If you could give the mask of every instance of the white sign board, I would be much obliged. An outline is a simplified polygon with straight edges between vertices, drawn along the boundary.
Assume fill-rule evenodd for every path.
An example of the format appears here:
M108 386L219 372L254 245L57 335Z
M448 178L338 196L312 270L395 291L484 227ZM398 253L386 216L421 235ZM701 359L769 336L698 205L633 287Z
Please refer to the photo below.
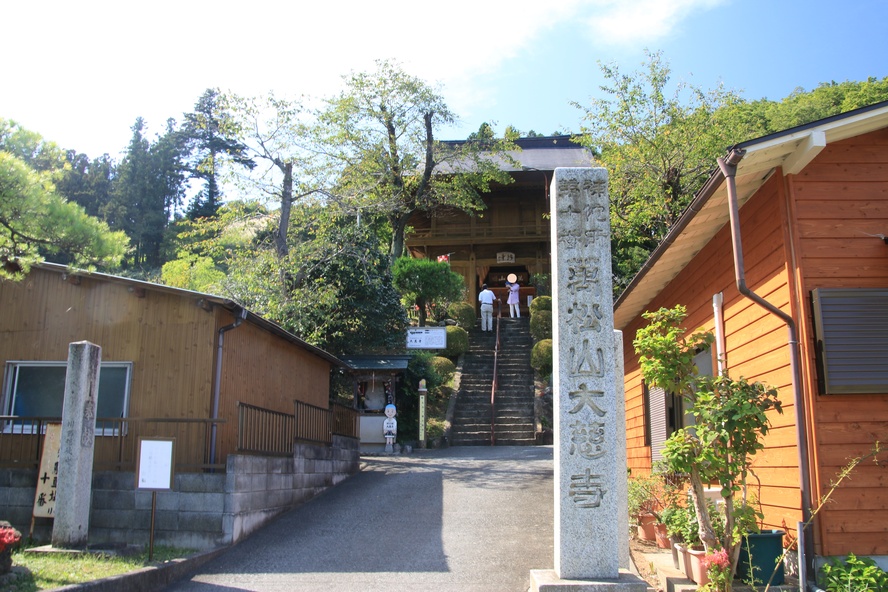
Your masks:
M145 490L168 490L172 489L173 474L174 438L165 438L149 439L145 438L139 440L139 453L137 461L137 488Z
M50 423L46 425L44 443L40 466L33 510L33 517L52 518L56 501L57 482L59 466L61 427L61 423Z
M445 349L447 345L446 327L421 327L419 328L407 328L407 343L406 347L409 349Z
M497 264L508 263L515 263L515 254L512 252L497 252Z

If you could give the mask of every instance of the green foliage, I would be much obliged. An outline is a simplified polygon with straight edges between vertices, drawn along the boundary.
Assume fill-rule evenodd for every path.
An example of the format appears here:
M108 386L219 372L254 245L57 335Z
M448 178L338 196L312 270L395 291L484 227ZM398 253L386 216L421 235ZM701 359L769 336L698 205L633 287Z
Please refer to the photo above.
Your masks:
M552 373L553 365L553 353L552 349L553 345L551 338L538 340L534 345L531 352L531 367L543 376L547 376Z
M218 293L225 279L225 273L217 269L212 259L208 257L200 256L182 252L178 259L167 262L162 266L161 275L162 282L167 285L200 292Z
M449 317L457 322L461 327L473 327L476 320L476 315L474 306L466 301L461 301L452 303L448 308L447 311Z
M888 573L879 568L873 559L866 557L858 557L850 553L844 561L834 558L822 567L820 582L827 592L888 592Z
M530 323L530 331L534 341L538 341L552 338L552 313L548 310L540 310L531 314Z
M609 97L602 99L593 99L589 107L574 104L585 112L580 142L600 155L599 159L608 168L614 267L617 292L626 285L641 263L663 238L709 175L716 157L724 152L724 148L748 136L745 130L736 126L716 125L716 112L741 101L737 95L720 87L708 92L686 84L679 84L670 95L671 70L660 53L646 52L645 70L626 75L614 64L599 64L606 83L600 87Z
M662 308L654 312L646 312L641 315L650 322L647 326L639 329L633 342L636 353L640 356L639 361L643 375L652 384L660 387L669 392L677 393L692 400L695 398L695 380L698 372L694 360L697 351L707 348L713 341L712 333L705 332L696 332L686 336L687 330L680 325L687 315L685 306L678 305L672 309Z
M231 163L253 170L255 163L249 156L248 146L237 139L238 129L231 113L223 108L221 95L218 89L207 89L195 105L193 112L185 114L184 134L187 142L187 165L190 176L204 181L204 187L193 199L187 211L187 217L192 220L204 217L214 216L221 204L222 194L220 187L221 172L224 164Z
M660 520L666 527L668 536L673 537L676 541L684 543L692 547L701 544L698 532L697 520L693 507L686 505L671 505L660 512Z
M539 296L531 301L530 310L531 315L538 311L552 311L552 300L551 296Z
M319 177L328 177L325 183L346 207L385 218L390 228L390 253L393 261L404 253L404 235L410 218L414 212L431 212L443 207L475 212L485 208L479 193L489 191L490 182L511 183L511 176L501 170L491 153L506 157L502 152L513 145L503 141L468 142L460 144L442 144L435 140L435 132L456 119L438 92L424 81L408 74L395 61L376 61L376 71L355 73L344 77L345 89L338 95L326 100L325 107L316 114L316 124L311 127L315 151L320 157L315 169ZM459 169L460 175L445 175L431 173Z
M463 295L465 287L462 276L452 271L448 263L408 257L401 257L396 260L392 269L394 287L408 302L417 306L419 310L419 326L424 326L426 321L428 307L434 306L436 302L446 302L460 299Z
M55 190L50 173L35 171L19 158L6 151L0 151L0 278L21 279L33 263L41 261L43 253L50 254L62 252L70 255L74 264L81 267L118 265L126 252L127 240L123 233L110 231L107 224L87 215L80 205L65 201Z
M454 363L448 358L441 356L436 356L430 359L430 365L441 378L444 383L446 383L450 381L455 373L456 367Z
M539 298L544 296L549 297L551 286L550 284L551 278L549 274L539 273L533 273L530 277L530 284L536 288L536 297Z
M700 537L708 551L720 547L726 549L731 557L743 533L739 531L734 504L739 504L740 515L745 515L747 475L754 455L764 447L759 438L768 433L770 425L768 411L783 412L775 389L743 379L733 380L725 373L718 377L699 376L693 361L697 348L712 343L712 334L699 331L688 336L681 324L686 317L685 308L679 305L672 309L663 309L642 315L651 323L638 331L633 344L641 359L642 373L649 384L677 393L691 401L695 425L675 431L666 442L663 453L671 471L689 475ZM703 501L704 484L718 482L725 505L725 523L720 529L714 514Z
M441 353L441 355L450 358L456 358L466 352L469 346L468 333L464 328L456 326L446 326L447 346Z

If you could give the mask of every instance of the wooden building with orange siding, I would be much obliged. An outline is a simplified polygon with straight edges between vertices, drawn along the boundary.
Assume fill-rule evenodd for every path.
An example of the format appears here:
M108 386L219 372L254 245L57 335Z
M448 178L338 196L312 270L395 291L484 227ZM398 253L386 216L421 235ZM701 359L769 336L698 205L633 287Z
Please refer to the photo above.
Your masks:
M87 340L102 347L98 418L221 419L207 444L206 430L178 430L177 463L225 466L226 457L237 450L237 402L293 415L295 400L326 408L329 403L331 369L346 365L331 354L310 345L276 325L223 298L100 273L73 272L59 265L39 264L21 282L0 281L0 359L4 364L3 415L57 417L61 415L61 393L56 389L59 375L63 382L69 343ZM196 450L205 450L204 463L185 460ZM97 462L103 462L103 438L97 438Z
M869 453L875 443L888 441L888 238L888 103L882 103L736 145L615 304L615 327L624 332L624 345L628 464L634 471L649 471L669 434L686 422L680 400L644 385L632 343L645 311L682 304L688 308L687 329L712 329L718 337L712 351L697 355L701 372L719 372L719 358L730 373L777 387L785 412L769 416L773 427L753 465L767 528L784 528L794 535L808 508L814 508L849 460ZM810 566L828 556L870 555L888 569L888 465L869 462L862 465L832 494L832 502L815 514L802 559ZM790 344L790 324L798 339L797 356ZM738 224L731 225L731 201L735 201ZM735 248L741 254L739 270L735 265ZM741 293L741 285L751 291L751 297ZM754 302L755 294L768 304Z

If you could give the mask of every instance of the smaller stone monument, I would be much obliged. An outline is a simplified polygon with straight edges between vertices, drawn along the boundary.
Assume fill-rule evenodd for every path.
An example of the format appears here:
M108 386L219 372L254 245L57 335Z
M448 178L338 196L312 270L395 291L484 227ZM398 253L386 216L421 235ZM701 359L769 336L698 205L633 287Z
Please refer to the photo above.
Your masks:
M383 423L383 432L386 440L385 453L394 453L394 445L397 434L397 421L395 418L397 412L394 404L386 404L384 411L386 418Z

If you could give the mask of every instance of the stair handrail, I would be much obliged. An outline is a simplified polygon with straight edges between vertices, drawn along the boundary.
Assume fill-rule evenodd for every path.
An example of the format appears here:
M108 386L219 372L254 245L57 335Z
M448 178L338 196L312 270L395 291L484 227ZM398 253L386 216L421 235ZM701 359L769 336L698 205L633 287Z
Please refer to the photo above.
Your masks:
M493 355L493 374L492 374L490 403L491 411L491 446L496 446L495 418L496 416L495 407L495 397L497 389L497 383L498 371L497 367L498 357L498 353L500 342L500 321L502 317L502 301L497 298L498 307L495 324L496 325Z

